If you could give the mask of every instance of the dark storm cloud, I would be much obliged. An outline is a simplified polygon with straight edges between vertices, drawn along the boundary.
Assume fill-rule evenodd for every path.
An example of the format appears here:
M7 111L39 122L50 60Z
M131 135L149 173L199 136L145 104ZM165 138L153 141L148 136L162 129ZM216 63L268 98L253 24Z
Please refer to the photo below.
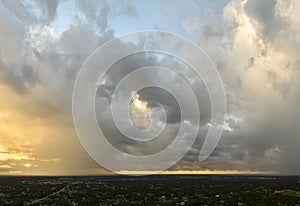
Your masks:
M148 102L150 108L158 106L165 108L168 118L168 122L172 121L173 126L168 124L164 131L159 137L152 141L143 143L134 141L126 137L119 132L114 123L111 114L110 107L107 107L106 110L100 109L100 105L96 103L97 116L100 126L110 143L120 150L131 154L140 155L145 155L154 154L164 149L173 141L173 137L175 137L179 127L176 123L181 120L177 116L180 111L174 98L167 98L165 92L157 88L150 88L139 92L140 99ZM159 65L159 62L155 55L150 53L148 54L143 54L131 55L119 61L111 67L104 78L106 80L100 84L97 93L98 98L106 98L109 103L113 93L117 85L123 77L124 77L129 73L141 67ZM162 79L155 71L152 77L142 75L134 81L139 81L143 82L143 80L150 78L156 79L153 81L162 81ZM125 44L121 42L119 43L120 49L125 50L129 47L136 46L131 44ZM136 45L140 47L142 45Z
M209 120L210 111L209 97L203 84L192 69L175 58L152 52L131 55L115 63L108 71L102 82L101 81L97 92L96 107L96 113L100 127L111 144L122 151L137 155L147 155L156 153L162 150L172 142L176 136L182 119L179 106L175 98L170 94L164 90L155 87L144 89L138 92L140 100L147 102L147 107L150 109L156 107L160 107L164 108L167 115L167 125L164 131L159 137L152 141L144 143L131 140L120 133L116 127L112 119L109 104L113 92L118 83L129 73L139 68L149 66L161 66L167 68L171 68L190 83L191 88L195 90L194 92L199 101L201 116L204 126ZM133 81L138 82L142 82L151 79L153 83L157 82L168 81L172 82L174 79L173 73L166 77L154 70L151 76L141 74L141 75ZM144 47L142 46L148 42L141 41L136 45L119 42L118 50L128 50L128 47ZM182 89L180 85L172 84L180 92ZM100 106L100 103L104 103L106 98L107 107ZM195 113L195 111L184 111L190 113ZM190 101L192 100L186 99L182 101ZM153 121L159 120L158 118ZM197 122L193 124L199 124Z
M140 99L145 101L148 103L148 107L151 108L158 107L162 107L165 109L167 116L167 122L170 123L177 123L181 121L180 107L179 107L178 103L172 94L171 94L165 90L159 88L151 87L150 88L146 88L142 90L139 92L140 98Z
M119 81L129 73L139 68L149 66L156 66L168 68L172 68L172 70L176 72L184 79L188 82L190 82L190 86L193 90L198 102L201 115L201 124L205 125L210 119L210 101L209 96L204 84L192 69L177 59L169 56L148 52L146 55L142 54L132 55L121 60L111 67L107 74L105 83L102 83L97 92L100 97L108 97L109 102L114 90ZM158 88L151 88L146 91L140 93L140 99L146 101L150 109L159 105L165 108L168 118L168 123L177 123L181 121L180 108L173 96L165 91ZM175 78L170 74L170 76L163 76L154 71L152 76L141 75L136 81L140 81L143 82L143 79L153 79L153 82L167 81L171 81ZM180 86L176 86L177 91L181 91ZM196 111L184 111L188 113L193 113ZM125 44L123 49L127 49Z
M7 70L2 74L3 76L3 81L7 83L9 85L17 92L21 94L25 93L27 90L26 86L23 80L21 75L19 74L17 70L12 67L11 68L7 68Z
M287 26L287 22L281 17L277 15L275 10L276 4L276 0L266 0L262 1L258 0L248 0L245 6L245 11L248 16L258 21L262 27L264 36L267 38L273 38L281 31L288 28Z
M265 25L269 23L273 20L275 14L275 10L276 0L267 0L263 1L257 0L248 0L245 6L245 10L248 15L252 16L256 19L258 20Z
M37 83L40 80L37 70L34 69L33 66L29 65L30 64L25 64L21 70L22 76L25 81L31 84Z

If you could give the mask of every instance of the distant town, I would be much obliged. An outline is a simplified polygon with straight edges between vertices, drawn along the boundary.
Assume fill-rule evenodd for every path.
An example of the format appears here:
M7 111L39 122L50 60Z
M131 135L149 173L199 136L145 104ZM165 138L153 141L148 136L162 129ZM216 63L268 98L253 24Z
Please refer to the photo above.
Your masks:
M247 205L296 205L300 206L300 177L281 177L241 176L199 175L157 175L141 177L119 176L72 177L18 177L4 176L0 177L0 205L99 205L103 206L124 205L178 205L182 206L187 205L236 205L240 206Z

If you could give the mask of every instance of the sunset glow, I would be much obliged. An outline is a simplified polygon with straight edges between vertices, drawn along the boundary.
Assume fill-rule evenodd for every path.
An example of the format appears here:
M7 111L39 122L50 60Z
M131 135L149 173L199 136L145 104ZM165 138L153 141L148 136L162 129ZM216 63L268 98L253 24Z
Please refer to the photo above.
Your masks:
M26 163L26 164L23 165L28 168L32 166L30 163Z

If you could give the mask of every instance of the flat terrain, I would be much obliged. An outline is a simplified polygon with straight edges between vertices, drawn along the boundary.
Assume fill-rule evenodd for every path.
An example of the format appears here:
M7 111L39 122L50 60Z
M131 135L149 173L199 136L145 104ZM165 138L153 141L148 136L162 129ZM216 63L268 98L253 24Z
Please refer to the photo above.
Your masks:
M22 177L0 176L0 205L105 205L240 205L300 205L300 177L279 177L239 176L214 176L192 175L158 175L160 176L137 177L115 176L77 177Z

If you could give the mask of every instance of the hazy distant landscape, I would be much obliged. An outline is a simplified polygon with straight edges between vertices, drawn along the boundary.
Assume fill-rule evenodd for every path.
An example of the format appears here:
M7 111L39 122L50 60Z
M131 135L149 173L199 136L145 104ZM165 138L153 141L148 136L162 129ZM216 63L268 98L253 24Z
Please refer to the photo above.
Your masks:
M155 175L157 176L139 177L113 176L77 177L11 177L4 176L0 177L0 205L240 205L300 205L300 177L282 177L240 176L223 176L179 175Z

